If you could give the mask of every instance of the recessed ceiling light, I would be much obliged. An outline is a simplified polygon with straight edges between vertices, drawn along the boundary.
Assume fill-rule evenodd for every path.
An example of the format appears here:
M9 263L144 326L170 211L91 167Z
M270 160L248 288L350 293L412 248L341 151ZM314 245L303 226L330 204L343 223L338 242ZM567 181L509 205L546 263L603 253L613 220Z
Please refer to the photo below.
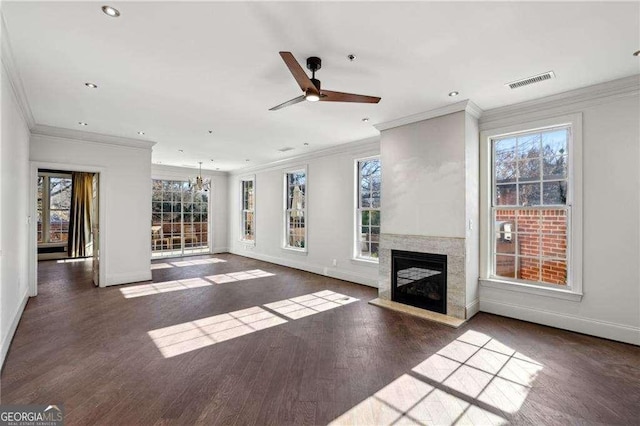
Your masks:
M214 162L214 159L210 159L211 162Z
M306 142L302 145L307 146L310 144L307 142Z
M369 118L367 117L364 118L363 117L361 121L364 122L368 122L369 120Z
M216 168L216 170L220 170L220 168Z
M116 9L110 6L104 5L106 6L102 6L102 11L107 15L111 17L118 17L120 16L120 12Z
M88 88L92 88L94 89L98 87L97 85L93 83L88 82L84 84L86 85L84 86L90 87Z
M453 91L449 93L448 96L450 97L454 97L459 95L459 92L457 91Z
M249 159L244 160L247 162L248 162L252 161Z
M181 153L184 153L184 150L182 149L177 150Z
M212 130L208 130L208 133L211 134L214 132Z
M632 54L635 56L640 56L640 50L639 50L635 52Z
M78 122L79 125L83 126L87 126L88 124L85 122Z
M347 57L349 61L353 62L356 58L356 56L352 54L349 54Z
M138 131L138 133L137 131L138 135L144 135L146 134L142 131Z

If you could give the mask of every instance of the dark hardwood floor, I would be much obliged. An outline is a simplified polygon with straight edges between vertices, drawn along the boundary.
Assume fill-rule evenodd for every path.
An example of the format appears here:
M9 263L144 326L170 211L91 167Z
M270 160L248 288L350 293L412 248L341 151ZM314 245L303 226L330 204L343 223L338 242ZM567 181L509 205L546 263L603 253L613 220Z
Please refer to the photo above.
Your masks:
M479 314L458 330L366 304L377 295L375 289L233 255L222 255L154 261L153 286L139 287L142 283L98 289L90 283L90 262L44 262L39 265L39 296L29 300L1 374L1 404L64 404L66 424L221 424L256 425L448 423L503 424L638 424L640 416L640 348L623 344L483 313ZM352 303L333 292L358 299ZM286 300L315 293L319 294L290 301Z

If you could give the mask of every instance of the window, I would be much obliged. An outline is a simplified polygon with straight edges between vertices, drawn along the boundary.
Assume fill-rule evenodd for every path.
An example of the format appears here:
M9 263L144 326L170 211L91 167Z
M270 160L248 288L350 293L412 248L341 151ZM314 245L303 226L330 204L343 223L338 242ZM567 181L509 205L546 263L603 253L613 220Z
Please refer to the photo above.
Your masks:
M209 193L204 191L190 191L188 182L179 180L165 180L153 179L152 184L152 213L151 234L152 256L177 256L186 254L205 253L209 252L208 237L208 213Z
M571 268L569 255L571 246L572 190L572 125L562 125L490 138L491 150L491 201L490 222L491 226L490 257L490 277L536 284L551 285L567 287L570 283Z
M255 178L245 179L241 180L242 192L242 215L241 219L242 235L242 240L248 242L254 243L255 241Z
M357 193L355 253L356 258L374 261L378 260L380 229L381 166L380 159L376 157L360 160L356 162L357 172Z
M306 242L306 202L307 174L305 169L288 172L285 175L285 248L306 251L307 247Z
M38 213L37 236L37 241L39 245L66 245L68 237L72 190L72 178L70 174L42 172L38 174L38 190L37 209Z

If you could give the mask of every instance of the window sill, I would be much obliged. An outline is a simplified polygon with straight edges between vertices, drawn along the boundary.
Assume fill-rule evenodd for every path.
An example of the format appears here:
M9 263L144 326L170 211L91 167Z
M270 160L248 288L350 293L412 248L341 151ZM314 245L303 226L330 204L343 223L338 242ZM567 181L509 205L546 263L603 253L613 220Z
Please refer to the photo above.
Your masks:
M369 266L372 267L378 267L379 265L379 261L377 260L371 260L363 258L352 258L350 260L352 264Z
M56 242L52 243L37 243L37 247L65 247L67 246L67 242Z
M306 256L308 255L307 248L303 249L291 247L285 247L287 246L283 247L282 246L282 250L289 252L291 252L299 255Z
M482 279L481 277L479 286L504 290L531 294L567 300L571 301L580 302L583 296L583 293L567 290L534 285L525 283L488 278Z

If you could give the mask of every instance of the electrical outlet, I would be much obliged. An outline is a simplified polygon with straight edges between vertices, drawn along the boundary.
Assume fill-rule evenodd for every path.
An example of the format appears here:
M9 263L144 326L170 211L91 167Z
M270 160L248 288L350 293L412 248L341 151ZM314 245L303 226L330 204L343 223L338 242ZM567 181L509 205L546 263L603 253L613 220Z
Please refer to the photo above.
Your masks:
M332 262L332 266L337 266L337 259L333 259Z

